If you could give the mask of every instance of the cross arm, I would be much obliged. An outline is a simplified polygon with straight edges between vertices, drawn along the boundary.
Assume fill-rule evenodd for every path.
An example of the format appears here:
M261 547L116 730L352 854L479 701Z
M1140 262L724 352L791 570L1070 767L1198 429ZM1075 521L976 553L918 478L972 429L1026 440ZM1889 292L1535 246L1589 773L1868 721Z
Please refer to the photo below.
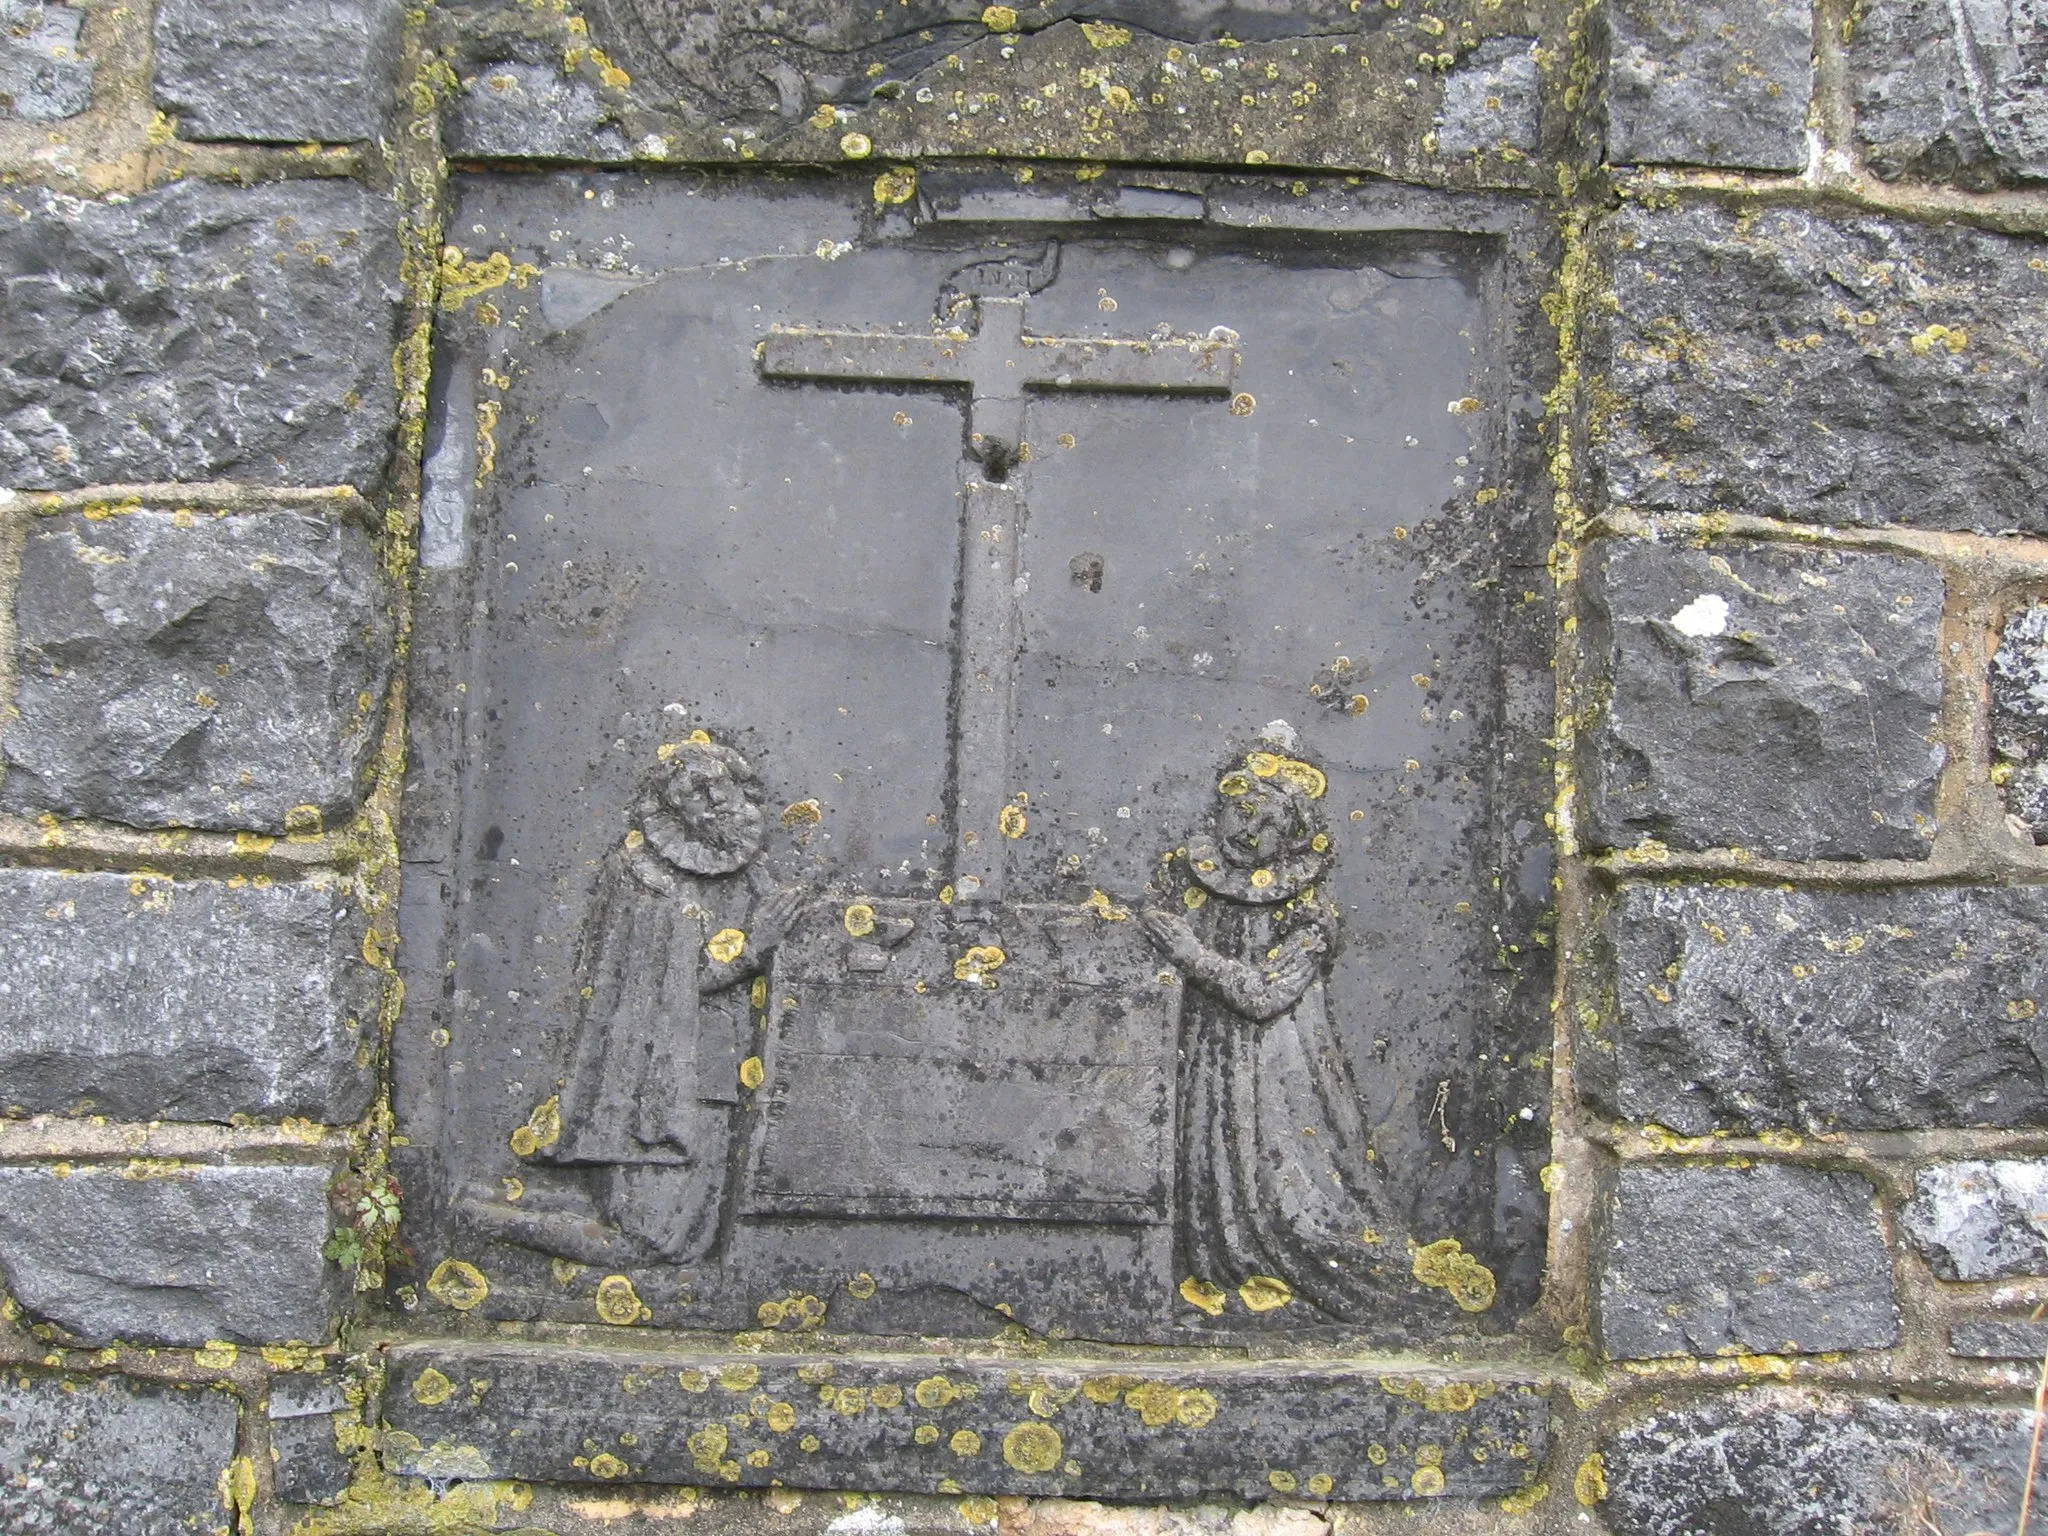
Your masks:
M759 342L758 355L762 375L773 378L939 384L968 383L966 358L967 336L955 333L924 334L782 326L776 326Z
M1027 337L1023 339L1028 371L1026 382L1039 389L1158 393L1227 394L1232 390L1239 363L1239 350L1231 343L1206 339L1174 338L1151 340Z

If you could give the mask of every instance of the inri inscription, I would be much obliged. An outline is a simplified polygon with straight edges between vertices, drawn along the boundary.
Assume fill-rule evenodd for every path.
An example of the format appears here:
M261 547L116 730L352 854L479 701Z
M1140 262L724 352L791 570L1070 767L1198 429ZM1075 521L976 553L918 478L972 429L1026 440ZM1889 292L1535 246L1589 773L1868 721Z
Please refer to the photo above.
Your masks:
M412 1251L389 1274L393 1304L437 1332L459 1316L606 1324L641 1351L771 1350L786 1331L855 1357L950 1338L962 1381L988 1374L974 1351L1027 1339L1152 1345L1349 1338L1357 1348L1502 1334L1529 1305L1540 1260L1544 1084L1541 523L1516 485L1514 224L1484 208L1397 209L1359 192L1229 182L1163 195L1058 179L938 182L904 202L860 184L558 176L469 180L444 260L443 378L426 500L408 880L409 999L397 1049ZM941 1465L885 1369L851 1412L907 1413L902 1429L737 1454L533 1464L605 1357L535 1350L532 1403L495 1390L491 1417L415 1393L386 1416L425 1445L459 1432L500 1474L1145 1493L1259 1486L1246 1438L1148 1460L1145 1413L1090 1417L1086 1453ZM1480 1454L1357 1483L1353 1497L1514 1487L1540 1434L1540 1401L1518 1392L1490 1408ZM1357 1410L1404 1455L1464 1440L1408 1436L1402 1419L1495 1395L1489 1383L1403 1389ZM1201 1386L1202 1402L1272 1415L1309 1377L1269 1368Z

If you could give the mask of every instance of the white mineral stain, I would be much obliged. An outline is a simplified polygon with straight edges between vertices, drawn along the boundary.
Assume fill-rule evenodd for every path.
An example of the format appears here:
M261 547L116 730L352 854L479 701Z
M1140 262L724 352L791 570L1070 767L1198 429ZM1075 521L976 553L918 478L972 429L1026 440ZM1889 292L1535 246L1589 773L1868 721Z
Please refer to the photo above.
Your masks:
M1691 638L1709 638L1724 634L1728 628L1729 606L1726 599L1716 594L1702 594L1673 615L1669 623L1681 633Z

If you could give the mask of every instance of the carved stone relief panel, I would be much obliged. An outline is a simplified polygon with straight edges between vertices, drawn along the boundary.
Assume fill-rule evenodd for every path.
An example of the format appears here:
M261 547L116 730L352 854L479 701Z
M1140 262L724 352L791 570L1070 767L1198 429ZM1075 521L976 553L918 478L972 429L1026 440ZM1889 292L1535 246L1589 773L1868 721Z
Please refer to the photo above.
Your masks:
M1258 1486L1273 1455L1221 1422L1191 1462L1047 1412L1088 1454L924 1458L918 1383L886 1361L938 1349L984 1395L1006 1350L1041 1351L1055 1407L1086 1387L1102 1345L1291 1352L1446 1347L1482 1360L1531 1308L1540 1276L1546 1107L1547 504L1531 442L1545 342L1520 279L1534 235L1510 207L1349 187L1182 178L1171 188L1010 172L937 178L893 201L861 181L575 174L466 177L450 229L422 567L406 936L409 998L396 1052L413 1262L392 1269L393 1306L429 1336L494 1322L611 1326L600 1346L776 1355L829 1407L834 1357L865 1412L907 1414L896 1430L765 1440L742 1456L581 1443L613 1356L560 1354L485 1410L398 1392L386 1415L426 1447L457 1433L500 1474L1130 1494ZM1507 1381L1370 1388L1358 1422L1409 1459L1352 1497L1514 1487L1540 1432L1540 1402ZM1294 1413L1309 1377L1279 1368L1165 1390ZM1402 1417L1495 1397L1446 1452ZM456 1369L423 1343L404 1370Z

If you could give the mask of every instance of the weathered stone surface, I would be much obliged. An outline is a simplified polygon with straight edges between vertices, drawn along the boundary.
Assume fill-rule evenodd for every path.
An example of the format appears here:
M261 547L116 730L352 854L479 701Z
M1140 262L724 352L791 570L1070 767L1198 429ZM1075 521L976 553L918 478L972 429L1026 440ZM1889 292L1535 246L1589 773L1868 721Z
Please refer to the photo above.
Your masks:
M0 870L0 1109L32 1113L91 1113L119 1120L227 1121L231 1116L300 1117L331 1124L354 1122L366 1108L374 1085L366 1063L375 1042L382 979L362 960L360 902L346 884L318 881L254 885L105 873L71 874L18 868Z
M1989 667L1994 780L2002 785L2009 814L2025 826L2037 843L2048 842L2048 603L2036 602L2017 609L2008 618Z
M1604 1447L1607 1498L1600 1508L1617 1536L1837 1536L1913 1529L1964 1532L2014 1529L2027 1462L2031 1414L2022 1408L1902 1404L1885 1397L1851 1400L1775 1387L1730 1394L1680 1411L1658 1413L1621 1429ZM2035 1505L2047 1490L2037 1481Z
M0 115L33 121L51 121L76 115L89 107L96 64L80 52L79 36L86 12L71 6L45 3L41 0L0 0Z
M2013 1276L2048 1274L2048 1160L1972 1160L1937 1164L1917 1170L1914 1197L1901 1212L1901 1231L1941 1278L1976 1282Z
M365 140L379 135L393 102L402 6L395 0L159 0L154 23L154 83L157 105L178 115L178 134L188 139L284 142Z
M281 509L229 517L143 509L108 517L74 514L34 521L25 544L16 610L17 713L0 735L0 810L106 818L136 826L305 833L341 823L355 810L378 738L394 628L391 600L375 548L364 529L323 515Z
M552 62L531 64L509 61L487 67L466 80L451 106L445 129L450 153L465 156L613 160L625 158L631 151L595 88L586 81L563 74Z
M1633 541L1602 541L1582 561L1583 644L1606 697L1598 719L1582 736L1582 836L1595 846L1628 847L1648 839L1690 850L1731 844L1781 859L1926 858L1935 828L1934 793L1945 750L1934 740L1942 687L1937 655L1944 586L1936 566L1911 558L1734 541L1699 549Z
M237 1411L234 1399L221 1390L146 1384L118 1376L69 1379L9 1371L0 1381L0 1526L11 1532L74 1536L113 1532L123 1536L187 1536L228 1524L217 1483L235 1452Z
M300 1504L329 1504L338 1499L349 1483L352 1466L337 1446L335 1416L347 1406L340 1382L330 1375L293 1373L275 1376L271 1379L267 1411L274 1462L274 1485L279 1499Z
M885 7L802 0L766 11L740 0L607 0L567 12L505 0L450 0L431 9L429 25L462 93L449 146L454 154L679 163L702 159L800 162L1005 156L1042 160L1263 164L1353 169L1447 184L1532 186L1543 174L1532 147L1536 79L1528 44L1556 22L1555 8L1480 0L1436 0L1425 10L1339 0L1059 0L996 8L971 0L913 0ZM1564 40L1550 30L1546 52Z
M213 1166L148 1164L135 1166L0 1167L0 1267L10 1292L33 1318L58 1325L86 1345L128 1342L198 1347L212 1340L247 1343L325 1340L333 1332L342 1295L342 1271L320 1253L328 1232L327 1186L332 1170L320 1165Z
M1749 1168L1685 1166L1624 1166L1609 1202L1599 1303L1601 1344L1610 1359L1729 1353L1803 1353L1881 1347L1896 1341L1899 1329L1888 1257L1875 1208L1872 1186L1862 1177L1767 1163Z
M1841 893L1631 884L1618 895L1605 924L1617 965L1615 1017L1581 1039L1578 1080L1601 1111L1619 1120L1662 1125L1688 1135L1790 1127L1804 1131L2048 1125L2048 1009L2048 889L1947 887Z
M1618 0L1605 8L1613 42L1606 89L1608 159L1618 163L1679 164L1785 171L1802 169L1807 161L1806 121L1812 78L1812 8L1791 0Z
M1703 204L1671 210L1625 209L1609 225L1617 312L1606 320L1609 417L1596 456L1611 501L1647 510L1730 511L1837 524L2042 531L2048 519L2048 417L2038 360L2048 349L2048 243L1950 225L1932 226L1876 217L1829 219L1794 209L1748 210Z
M1940 0L1874 0L1860 9L1849 37L1848 55L1859 139L1868 162L1879 176L1951 179L1973 188L2048 175L2048 8L2038 0L1975 0L1959 5Z
M1080 1484L1093 1496L1150 1500L1230 1493L1254 1500L1282 1493L1349 1501L1511 1492L1533 1478L1547 1443L1547 1403L1521 1383L1398 1377L1310 1365L1213 1369L1062 1362L1020 1372L1015 1362L940 1357L867 1360L798 1355L678 1356L571 1348L411 1345L392 1351L383 1454L389 1470L425 1476L509 1477L567 1483L636 1482L1058 1496ZM480 1378L493 1384L481 1394L461 1385Z
M1950 1331L1950 1352L1960 1357L1984 1359L2040 1361L2048 1352L2048 1322L2016 1319L1957 1324Z
M391 203L349 182L315 179L240 189L192 181L110 205L17 188L13 197L27 209L0 226L0 482L23 489L226 476L269 483L372 485L383 474L396 407L391 361L398 316L396 213Z
M1498 151L1503 147L1532 152L1539 142L1540 88L1536 39L1513 36L1489 39L1474 49L1447 75L1436 119L1437 149L1446 156Z

